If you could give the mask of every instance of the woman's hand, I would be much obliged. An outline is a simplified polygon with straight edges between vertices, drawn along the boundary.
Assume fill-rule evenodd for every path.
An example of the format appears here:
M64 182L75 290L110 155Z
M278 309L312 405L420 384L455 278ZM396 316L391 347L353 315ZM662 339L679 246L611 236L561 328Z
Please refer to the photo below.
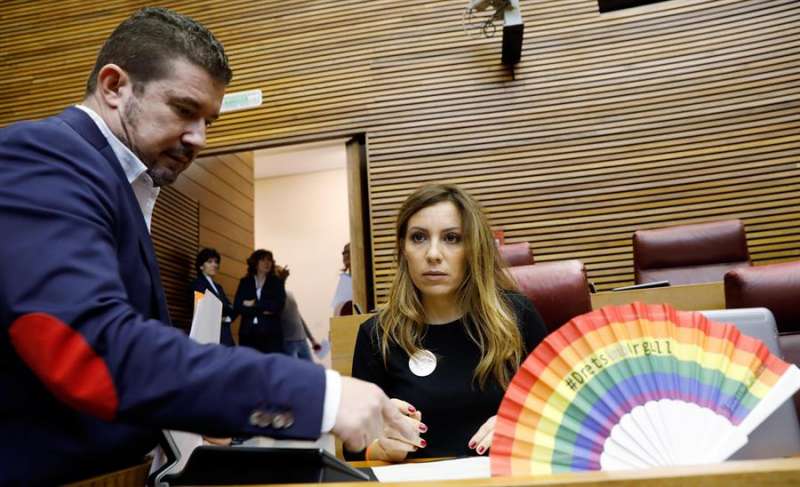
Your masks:
M420 447L424 448L426 445L426 441L418 437L416 444L410 444L401 438L403 437L393 429L386 427L383 436L375 440L367 447L366 456L366 460L378 460L390 462L399 462L404 460L407 456L409 452L415 451ZM422 433L427 432L427 426L421 423L421 412L405 401L392 398L392 403L396 405L398 409L409 421L413 422L416 430Z
M488 451L491 446L496 422L496 416L492 416L482 425L469 441L468 446L471 449L475 449L478 454L481 455Z
M242 302L243 306L248 307L253 307L255 304L255 299L252 299L248 300L243 300Z

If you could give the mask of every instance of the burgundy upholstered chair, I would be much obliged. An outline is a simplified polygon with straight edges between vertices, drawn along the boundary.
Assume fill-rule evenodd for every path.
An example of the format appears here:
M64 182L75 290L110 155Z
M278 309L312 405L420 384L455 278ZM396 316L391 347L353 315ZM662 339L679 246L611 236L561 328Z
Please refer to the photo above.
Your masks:
M800 333L789 333L779 335L779 343L785 362L792 363L800 367ZM795 407L799 418L800 416L800 391L794 394Z
M673 285L721 281L726 272L734 268L751 265L744 228L741 220L727 220L723 221L669 227L657 229L635 231L633 238L633 248L635 279L637 284L663 280L667 280Z
M550 333L576 316L589 312L592 308L588 282L584 265L580 260L568 260L566 261L543 262L533 265L510 267L509 272L519 286L520 291L532 301L541 315Z
M782 333L795 332L800 332L800 261L788 262L734 269L725 274L724 280L726 307L730 308L767 307L774 315L777 323L778 331Z
M504 262L510 267L534 264L534 258L528 242L521 242L517 243L498 246L499 253Z
M768 307L775 317L779 334L779 344L785 361L800 366L800 261L789 262L734 269L725 274L724 280L726 308ZM800 391L794 395L794 405L800 418Z

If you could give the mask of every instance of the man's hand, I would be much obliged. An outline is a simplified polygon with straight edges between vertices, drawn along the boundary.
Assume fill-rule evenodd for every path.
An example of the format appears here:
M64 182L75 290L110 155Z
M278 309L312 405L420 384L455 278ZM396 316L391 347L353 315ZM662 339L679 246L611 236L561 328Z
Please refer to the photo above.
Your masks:
M405 460L408 454L426 446L426 441L422 438L416 443L410 443L400 437L395 429L385 425L383 435L368 446L365 460L379 460L393 462L400 462ZM411 425L417 432L422 433L427 432L427 426L421 422L421 412L407 402L392 397L391 401L402 415L405 416L405 421Z
M351 451L361 451L376 439L383 436L385 427L393 429L398 437L408 442L416 444L420 444L419 430L415 429L414 422L408 420L389 399L378 386L349 377L341 377L341 396L338 413L332 432L342 440L345 448Z

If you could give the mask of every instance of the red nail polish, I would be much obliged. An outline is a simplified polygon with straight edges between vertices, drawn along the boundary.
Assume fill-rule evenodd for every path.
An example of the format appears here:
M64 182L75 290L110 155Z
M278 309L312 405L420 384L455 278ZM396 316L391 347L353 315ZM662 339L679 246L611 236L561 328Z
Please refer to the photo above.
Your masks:
M427 446L427 444L426 440L422 439L420 441L420 446L423 447L423 448Z
M416 412L416 410L413 406L409 405L408 410L411 414L412 413Z
M476 444L477 443L473 440L469 442L468 446L470 449L474 449Z
M424 424L420 424L419 427L420 432L426 432L428 429L428 427Z
M484 447L482 446L481 446L479 448L478 446L477 452L480 456L481 453L482 455L484 451Z

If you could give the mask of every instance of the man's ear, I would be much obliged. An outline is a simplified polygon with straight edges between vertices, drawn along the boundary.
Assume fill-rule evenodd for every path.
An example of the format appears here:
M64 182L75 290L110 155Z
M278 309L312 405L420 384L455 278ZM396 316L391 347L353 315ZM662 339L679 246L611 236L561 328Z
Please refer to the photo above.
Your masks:
M98 71L96 93L98 99L110 108L117 109L121 106L130 95L132 91L132 81L125 70L115 64L106 64Z

